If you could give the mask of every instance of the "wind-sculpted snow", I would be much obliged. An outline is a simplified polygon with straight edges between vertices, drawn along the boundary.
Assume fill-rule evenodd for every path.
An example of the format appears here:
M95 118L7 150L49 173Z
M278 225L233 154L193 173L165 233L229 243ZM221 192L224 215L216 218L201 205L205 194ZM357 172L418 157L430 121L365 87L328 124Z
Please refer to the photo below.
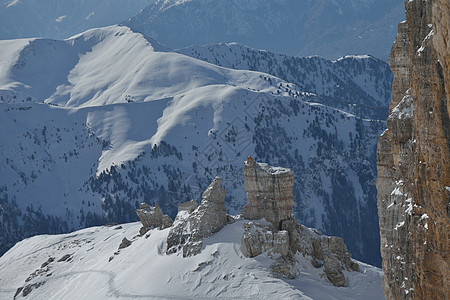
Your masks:
M360 263L361 272L344 272L349 285L345 287L335 287L320 275L321 270L312 266L307 258L297 254L299 263L295 270L299 275L296 279L284 280L273 276L270 267L272 260L265 255L254 258L246 258L240 251L242 234L244 233L244 220L239 220L233 224L228 225L213 236L205 239L202 251L197 255L184 258L178 254L165 255L165 243L169 230L151 230L144 236L136 236L141 223L132 223L109 227L92 227L69 234L52 236L38 236L22 241L0 258L0 298L11 299L17 294L16 299L109 299L113 298L126 299L273 299L274 295L281 299L329 299L330 295L337 299L382 299L381 279L382 273L380 269ZM124 237L133 242L128 247L118 250L119 245Z
M375 190L375 153L376 139L386 126L384 122L362 119L344 111L317 103L321 98L279 78L263 73L245 70L232 70L169 51L151 40L125 27L113 26L89 31L64 41L37 39L16 42L0 41L0 48L8 50L9 55L1 53L5 67L0 70L0 183L1 243L3 252L23 237L41 233L65 232L91 225L137 220L134 210L142 201L154 206L157 201L162 210L174 219L178 204L193 199L199 200L201 193L215 176L220 176L226 190L225 205L229 213L240 212L245 203L245 196L242 163L250 154L257 160L292 169L294 176L294 214L300 223L320 229L329 234L342 236L353 257L379 265L379 243L377 235L367 232L376 232L377 224ZM51 56L62 63L52 63Z

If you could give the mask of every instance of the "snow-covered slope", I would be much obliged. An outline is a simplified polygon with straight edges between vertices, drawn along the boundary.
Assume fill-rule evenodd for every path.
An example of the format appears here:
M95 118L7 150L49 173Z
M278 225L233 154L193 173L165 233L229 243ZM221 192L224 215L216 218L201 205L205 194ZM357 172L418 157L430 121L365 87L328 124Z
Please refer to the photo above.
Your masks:
M264 73L224 68L167 50L154 41L124 27L113 26L89 31L64 41L42 39L1 41L0 98L0 203L1 223L0 237L3 252L25 236L41 233L56 233L109 222L124 222L137 219L133 211L143 200L151 205L158 202L165 213L175 216L177 204L198 197L214 176L221 176L227 193L226 203L229 213L239 213L245 202L243 183L243 163L249 154L260 161L291 168L294 174L294 213L301 224L318 228L329 234L342 236L354 257L373 264L380 264L375 192L376 159L375 154L377 137L385 126L384 122L358 118L346 112L317 103L321 98L301 90L293 84Z
M346 56L334 61L327 60L319 57L294 57L251 48L235 43L226 44L222 43L217 45L187 47L176 51L180 53L225 67L234 69L258 71L270 74L296 84L300 90L314 93L320 96L321 103L344 110L362 117L385 120L387 116L393 75L387 63L368 55L352 56Z
M240 247L244 220L239 220L233 224L228 225L212 237L205 239L203 251L196 256L185 258L176 254L165 255L165 243L169 229L149 231L146 237L137 237L141 223L133 223L110 227L94 227L63 235L49 236L38 236L22 241L0 258L0 298L11 299L21 286L16 299L109 299L113 298L126 299L134 298L143 299L323 299L383 299L381 284L382 273L380 269L360 263L361 272L346 272L347 286L338 288L319 275L320 270L313 267L307 257L297 256L297 279L281 279L273 276L270 271L271 259L264 255L253 258L248 258L242 255ZM129 247L117 250L124 236L133 242ZM23 297L24 290L27 296Z
M318 55L331 59L336 59L345 55L369 54L387 61L390 49L397 31L397 24L405 18L403 0L370 0L366 1L346 0L337 1L331 0L322 1L304 0L274 0L270 1L250 0L161 0L151 4L124 23L141 32L148 34L171 48L179 48L195 45L203 45L224 42L236 42L253 47L291 55Z
M141 9L156 1L154 0L91 0L87 1L79 0L3 0L0 4L0 39L11 39L37 37L44 37L58 39L65 38L91 28L111 25L116 24L135 14Z

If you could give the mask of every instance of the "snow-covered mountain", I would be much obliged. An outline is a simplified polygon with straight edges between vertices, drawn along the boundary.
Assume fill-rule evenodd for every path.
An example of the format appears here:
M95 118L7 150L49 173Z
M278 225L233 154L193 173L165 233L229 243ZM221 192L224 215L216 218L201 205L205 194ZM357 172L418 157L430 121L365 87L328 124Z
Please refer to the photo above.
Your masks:
M369 54L386 61L397 31L397 24L405 18L403 0L368 0L364 1L346 0L337 1L333 0L320 1L306 0L276 0L270 1L246 0L160 0L150 5L128 20L124 24L151 36L170 47L179 48L195 45L203 45L224 42L236 42L253 47L291 55L307 56L316 55L331 59L336 59L345 55Z
M245 202L243 163L249 154L258 160L292 169L294 174L294 213L298 221L308 226L318 228L329 234L342 236L354 258L380 265L375 189L376 163L375 153L377 137L385 129L385 122L360 118L345 111L320 104L322 97L303 91L294 84L265 73L224 68L168 50L149 38L120 25L86 31L64 41L40 39L0 41L0 173L0 242L3 252L23 237L43 233L57 233L109 222L123 222L135 220L134 208L144 201L151 205L158 202L164 212L174 217L179 203L192 199L198 200L202 191L215 176L221 176L227 193L226 202L227 210L232 214L240 212Z
M393 76L388 64L383 61L367 55L357 56L346 56L335 61L331 61L318 57L301 57L289 56L251 48L235 43L226 44L222 43L217 45L199 46L194 46L177 50L177 52L221 66L234 69L258 71L270 74L297 85L297 89L314 93L321 98L321 103L355 114L364 118L370 118L382 120L386 120L390 98L390 91Z
M50 0L3 0L0 4L0 39L13 39L22 38L43 37L57 39L62 39L94 27L101 27L116 24L130 17L149 4L155 2L155 0Z
M239 220L233 224L228 225L216 234L204 240L204 249L198 255L184 258L176 254L166 255L164 249L169 229L161 230L155 229L148 232L146 236L137 236L141 223L132 223L109 227L94 227L63 235L36 236L22 241L0 258L0 297L7 299L29 299L109 299L113 298L126 299L134 298L141 299L311 299L319 300L332 299L382 299L381 277L382 273L380 269L360 263L360 272L345 272L347 287L335 287L319 274L321 270L313 267L307 257L299 255L295 279L282 279L273 276L269 266L272 260L265 255L249 258L242 255L240 247L244 220ZM118 250L123 237L133 242L126 248Z

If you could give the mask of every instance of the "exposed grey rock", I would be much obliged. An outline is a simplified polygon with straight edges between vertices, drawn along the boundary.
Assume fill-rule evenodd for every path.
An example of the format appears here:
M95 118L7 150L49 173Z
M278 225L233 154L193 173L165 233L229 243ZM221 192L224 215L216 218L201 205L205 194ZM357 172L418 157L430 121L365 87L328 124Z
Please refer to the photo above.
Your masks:
M287 231L279 231L271 224L262 224L256 221L254 222L249 222L244 224L244 233L242 239L241 249L244 255L251 258L259 255L268 251L270 256L277 254L282 257L287 257L289 250L289 236Z
M290 219L282 221L282 226L284 230L278 230L270 223L264 223L261 221L253 221L244 224L244 232L242 240L241 249L242 253L248 257L254 257L263 254L276 260L271 267L274 273L286 278L292 278L296 276L292 271L296 263L295 258L296 253L300 254L305 257L310 257L312 265L317 268L323 268L324 276L329 279L332 284L336 286L344 286L346 283L343 271L359 271L359 265L351 259L351 255L347 250L342 238L338 237L330 237L318 234L313 230L296 223L295 219Z
M54 257L50 257L48 260L41 265L41 268L44 268L54 261L55 259Z
M278 229L281 221L290 218L292 214L292 208L294 204L293 197L293 176L290 169L278 167L273 167L267 164L255 162L250 155L244 165L244 169L245 189L247 197L247 203L242 212L243 217L250 220L256 220L264 218L271 223Z
M294 264L290 250L289 233L285 230L278 230L270 223L261 223L261 221L253 221L244 224L244 231L241 246L241 250L244 255L248 257L255 257L263 253L272 258L274 262L271 266L272 272L276 275L286 278L295 278L291 271L291 268Z
M177 215L171 228L170 229L167 239L167 249L166 253L169 254L175 253L183 248L184 244L189 240L189 231L187 227L188 225L188 219L190 214L186 211L180 211Z
M133 243L130 241L125 237L124 237L120 245L119 244L119 249L122 249L128 247Z
M295 277L292 272L292 264L283 259L277 258L279 259L276 259L274 264L271 265L272 272L276 275L278 275L282 277L290 279L294 279Z
M58 262L62 262L67 261L70 257L71 259L71 255L69 254L67 254L65 255L58 260Z
M20 294L23 289L23 287L21 287L17 288L17 289L14 296L13 295L13 299L17 299L15 298Z
M195 200L190 200L192 201L187 201L183 203L181 203L178 207L178 214L181 211L186 211L190 213L194 211L198 206Z
M334 286L342 287L345 286L345 277L343 273L343 268L339 261L331 258L327 257L324 262L324 271L326 275L326 276Z
M294 216L292 216L288 219L284 220L281 221L281 225L280 229L283 230L287 231L289 236L289 245L291 253L295 254L298 250L298 243L300 238L299 233L297 229L298 224Z
M203 270L206 266L213 264L212 263L212 261L208 261L206 262L200 262L197 267L197 268L192 271L196 272Z
M54 258L52 257L50 257L47 261L42 264L40 268L37 269L32 273L25 279L25 283L29 282L33 280L36 280L36 278L43 277L47 277L51 275L51 273L49 273L51 269L51 265L50 264L54 262Z
M37 289L38 288L44 284L45 284L45 281L41 281L43 282L39 282L31 284L26 285L22 290L22 296L25 297L30 294L33 289Z
M201 249L202 249L203 243L200 239L199 241L191 241L187 243L183 246L183 257L187 257L196 255L196 254L200 253Z
M162 222L162 226L161 224L160 229L163 229L171 227L173 223L173 220L166 214L167 215L163 215Z
M334 286L344 286L346 282L343 270L358 271L360 266L351 260L351 255L347 250L342 238L324 236L317 230L307 228L299 224L291 213L293 204L292 193L292 185L293 179L292 172L288 169L273 167L266 164L257 163L249 156L244 166L245 185L248 203L242 212L245 219L260 219L265 218L267 222L261 220L245 223L241 247L242 253L250 258L263 254L273 258L275 262L271 267L274 273L287 278L294 278L292 271L295 262L295 256L298 252L305 257L311 257L311 264L317 268L323 268L324 275Z
M141 203L140 208L135 210L135 211L139 218L143 226L140 231L140 235L142 235L150 229L153 228L165 229L171 226L173 222L171 218L167 215L164 215L157 202L154 208L150 206L145 203Z
M321 260L319 260L315 258L314 257L311 261L311 263L315 268L319 268L323 266L323 261Z
M149 230L144 227L141 227L139 231L139 235L142 236Z
M182 249L184 257L195 255L201 251L202 243L202 239L211 235L217 232L225 226L228 222L224 201L226 191L220 186L222 178L216 177L204 192L202 196L202 200L200 205L190 213L189 210L193 206L186 204L181 208L188 208L187 210L181 209L178 214L170 230L167 240L167 254L174 253Z
M227 222L228 224L232 224L236 221L235 220L232 216L228 215L227 216Z
M204 192L202 196L202 200L200 206L190 214L191 230L193 236L199 239L209 236L217 232L227 224L227 216L224 201L226 191L221 186L221 178L216 177Z
M345 282L345 278L343 272L344 269L348 271L359 271L359 265L351 259L351 255L348 251L343 239L339 237L331 237L317 234L314 230L305 227L301 225L297 225L297 231L301 238L298 243L299 252L304 256L311 256L311 262L314 267L319 268L324 266L324 272L327 278L336 286L344 286Z

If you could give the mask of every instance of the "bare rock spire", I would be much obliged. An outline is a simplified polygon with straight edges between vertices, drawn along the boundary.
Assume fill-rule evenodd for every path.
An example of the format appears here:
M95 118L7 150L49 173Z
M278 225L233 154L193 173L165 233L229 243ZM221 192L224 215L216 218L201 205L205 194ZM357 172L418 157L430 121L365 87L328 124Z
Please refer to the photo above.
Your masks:
M254 220L265 218L269 222L273 224L278 229L281 221L291 218L293 205L294 205L293 196L293 176L290 169L279 167L274 167L264 163L256 163L250 155L244 165L244 169L245 189L247 197L247 205L243 208L242 216L247 219Z
M196 209L194 202L184 203L179 207L179 211L173 225L170 230L167 240L167 253L170 254L182 250L183 257L195 255L201 251L203 239L216 233L226 225L228 221L224 201L226 191L221 186L221 178L216 177L206 189L202 195L202 202Z

